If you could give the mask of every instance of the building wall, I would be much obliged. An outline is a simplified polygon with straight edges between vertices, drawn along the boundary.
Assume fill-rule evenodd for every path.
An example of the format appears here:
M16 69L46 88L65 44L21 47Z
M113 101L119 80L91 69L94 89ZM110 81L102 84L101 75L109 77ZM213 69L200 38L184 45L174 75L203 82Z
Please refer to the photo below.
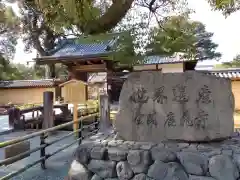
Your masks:
M170 73L179 72L183 72L183 63L175 63L173 64L160 64L156 65L158 64L148 65L138 65L134 66L134 70L136 71L147 70L156 70L158 68L160 71L161 69L163 73Z
M232 81L232 90L234 95L235 101L235 109L236 109L240 110L240 81Z
M165 73L172 73L179 72L183 72L184 67L183 69L183 63L177 63L175 64L162 64L158 65L158 68L162 68L162 72Z
M10 102L14 104L26 104L43 103L43 92L47 91L51 91L54 92L54 102L55 100L55 88L22 88L20 89L0 89L0 104L7 104Z
M64 102L69 103L73 103L77 102L78 103L82 103L86 102L87 98L87 86L81 81L71 81L63 86L61 90L62 94L63 99L64 97Z

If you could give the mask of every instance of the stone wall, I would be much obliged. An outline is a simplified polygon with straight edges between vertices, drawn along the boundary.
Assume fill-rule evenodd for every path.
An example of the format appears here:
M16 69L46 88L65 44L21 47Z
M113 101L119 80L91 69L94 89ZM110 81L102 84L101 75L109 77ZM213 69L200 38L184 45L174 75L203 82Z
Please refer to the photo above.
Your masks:
M233 138L220 142L204 144L198 143L184 143L169 141L156 144L147 142L139 142L116 140L111 136L103 136L102 134L98 134L91 139L80 146L79 146L75 154L75 159L73 162L69 171L69 180L99 180L106 179L111 180L120 179L127 180L131 179L136 180L143 180L147 179L156 180L238 180L240 177L239 173L240 167L240 138L238 137Z

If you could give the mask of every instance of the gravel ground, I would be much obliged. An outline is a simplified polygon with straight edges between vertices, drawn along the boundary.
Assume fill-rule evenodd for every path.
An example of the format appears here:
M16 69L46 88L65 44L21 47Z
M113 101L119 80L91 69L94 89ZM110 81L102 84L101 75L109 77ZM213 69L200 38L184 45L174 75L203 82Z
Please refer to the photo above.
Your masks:
M23 173L11 179L14 180L63 180L67 175L68 170L73 157L73 154L77 146L77 142L74 145L68 148L53 156L46 161L46 165L47 169L46 170L42 170L39 164L29 169ZM2 167L0 167L0 178L7 174L15 171L25 166L30 163L35 161L39 159L40 155L39 150L30 156L24 159L10 165ZM46 154L53 152L62 147L70 143L74 140L74 137L69 137L53 145L49 146L46 150ZM10 134L2 135L0 137L0 142L12 139L16 137L20 137L33 132L28 130L27 132L15 132ZM51 135L48 141L55 141L53 140L70 133L65 131L58 131L57 134ZM30 144L31 142L31 149L39 146L40 142L39 136L35 138L31 139ZM0 149L0 160L3 160L4 156L3 149Z

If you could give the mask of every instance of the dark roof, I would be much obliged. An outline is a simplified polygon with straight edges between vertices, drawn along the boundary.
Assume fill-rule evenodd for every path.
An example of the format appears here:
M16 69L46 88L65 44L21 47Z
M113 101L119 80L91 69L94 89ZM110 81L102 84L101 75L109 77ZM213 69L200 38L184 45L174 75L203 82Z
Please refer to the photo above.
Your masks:
M95 36L88 36L84 37L76 38L65 39L60 41L59 44L51 53L54 53L50 56L42 57L37 59L49 58L70 57L89 57L102 55L106 54L107 55L115 50L113 48L117 41L120 36L120 33L116 33L114 34L106 34Z
M218 77L233 79L237 79L240 78L240 69L228 69L224 70L220 70L204 71L202 70L198 72L203 72L210 75L214 75Z
M41 80L21 80L5 81L0 81L0 88L23 88L40 87L51 87L59 85L62 82L59 80L48 79L45 79Z
M240 69L227 69L225 70L211 70L213 71L205 70L196 70L196 72L199 72L210 75L213 75L217 77L232 79L232 80L236 79L240 79ZM128 78L129 74L127 74L121 77L121 78L125 79Z
M62 48L51 56L49 57L59 57L74 56L78 56L95 55L100 54L109 53L109 49L108 49L110 41L105 41L100 43L88 44L79 44L78 45L77 40L69 40Z
M146 56L144 59L144 64L164 64L177 63L186 61L190 61L182 58L176 57L178 56L174 57L169 57L157 55L153 55L155 56Z

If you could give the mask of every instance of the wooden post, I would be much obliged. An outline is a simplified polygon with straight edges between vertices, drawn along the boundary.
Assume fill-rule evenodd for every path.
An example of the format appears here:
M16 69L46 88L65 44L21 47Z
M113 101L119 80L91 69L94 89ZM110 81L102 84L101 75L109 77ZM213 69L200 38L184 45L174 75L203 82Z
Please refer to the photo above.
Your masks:
M94 127L95 125L95 130L98 129L98 124L99 126L98 120L98 116L95 116L94 123L95 123Z
M78 123L76 122L78 119L78 103L74 102L73 106L74 104L73 111L73 119L74 123L73 126L73 130L75 133L77 129L78 131Z
M108 69L107 72L107 87L108 101L111 102L112 102L112 71Z
M12 107L8 109L8 112L9 122L8 122L10 127L13 128L14 128L14 122L15 118L14 109L15 111L14 107Z
M44 146L45 144L45 139L46 137L44 133L43 132L40 136L40 146ZM45 155L45 147L41 149L40 152L40 156L41 158L45 157L46 153ZM41 162L41 167L42 169L46 169L45 163L45 159L44 158Z
M15 120L14 125L15 127L13 128L18 129L23 129L22 124L20 117L21 117L21 113L19 108L15 108L14 112Z
M109 102L108 95L100 95L99 99L100 103L99 109L100 115L100 131L104 132L105 131L109 130L111 126L110 117L110 111Z
M81 120L79 123L78 121L78 128L80 131L78 133L78 138L81 138L81 139L79 139L78 144L80 145L82 142L82 122Z
M45 129L50 128L54 126L53 115L53 92L49 91L47 91L43 93L43 107L44 105L43 110L43 129Z
M65 119L72 113L70 113L68 108L68 104L63 104L61 108L61 110L63 113L63 118Z

